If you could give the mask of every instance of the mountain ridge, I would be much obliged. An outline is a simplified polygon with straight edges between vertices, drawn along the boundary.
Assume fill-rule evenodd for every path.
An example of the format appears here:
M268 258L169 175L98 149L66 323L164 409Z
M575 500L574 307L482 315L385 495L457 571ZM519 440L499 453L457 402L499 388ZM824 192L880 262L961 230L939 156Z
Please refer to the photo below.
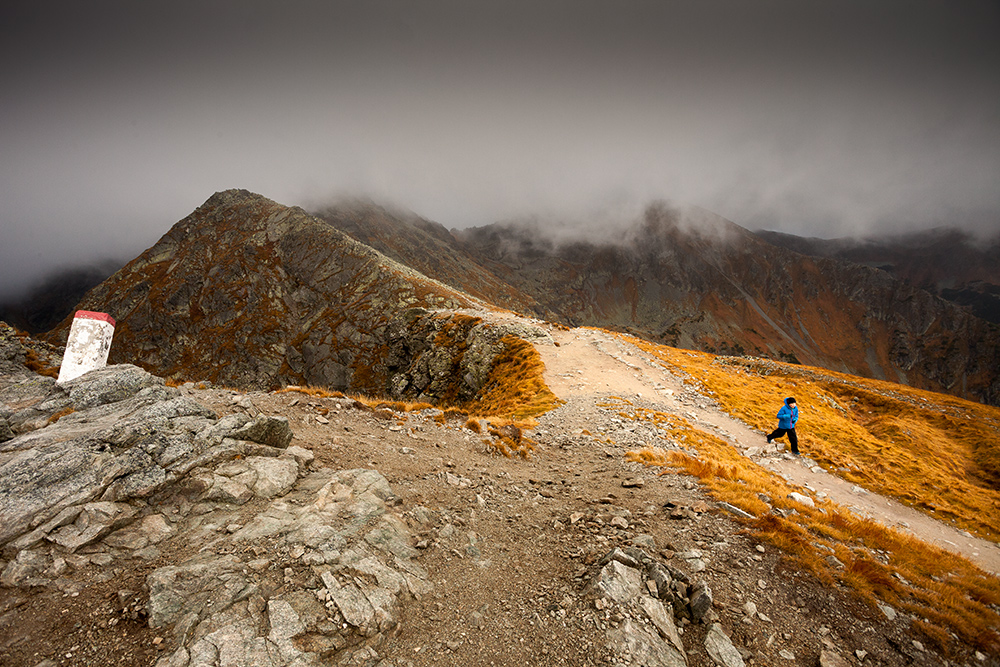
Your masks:
M445 394L471 399L486 380L493 360L504 348L505 325L486 322L491 309L478 300L396 262L296 207L287 207L247 191L231 190L215 194L193 213L173 226L157 243L88 294L78 307L109 312L117 321L110 362L128 361L172 378L196 377L243 388L273 388L287 384L309 384L386 394L398 393L431 399ZM65 339L69 318L48 335L51 340ZM522 329L522 336L541 335Z
M804 255L765 241L738 225L702 209L679 209L662 202L649 206L640 220L622 224L601 243L564 234L559 240L545 236L541 223L512 222L452 231L417 215L356 199L311 214L241 190L217 194L175 226L153 247L84 298L80 308L111 311L122 322L116 338L117 360L135 360L150 370L173 378L189 373L247 388L302 383L379 392L419 392L430 384L426 367L413 377L414 364L430 364L424 353L452 349L453 359L465 355L458 338L443 347L433 342L445 326L442 311L472 310L476 318L503 308L571 326L591 325L629 332L668 345L719 353L765 356L946 392L995 404L1000 400L1000 327L880 269L832 257ZM496 335L485 346L487 359L496 357ZM485 330L476 324L460 329L462 337ZM49 340L66 335L68 317ZM462 391L467 398L476 391L471 384ZM220 372L217 359L230 361Z
M531 313L572 326L591 325L628 331L654 341L711 352L762 355L978 398L992 403L1000 399L998 380L1000 329L960 307L875 268L827 257L809 257L763 241L746 229L704 210L683 211L661 203L648 208L641 221L622 227L618 242L565 238L559 241L546 237L537 223L503 223L452 232L453 243L482 270L534 299ZM350 230L361 242L379 241L388 253L402 256L400 242L385 232L392 220L369 223L378 213L369 211L367 216L353 220Z

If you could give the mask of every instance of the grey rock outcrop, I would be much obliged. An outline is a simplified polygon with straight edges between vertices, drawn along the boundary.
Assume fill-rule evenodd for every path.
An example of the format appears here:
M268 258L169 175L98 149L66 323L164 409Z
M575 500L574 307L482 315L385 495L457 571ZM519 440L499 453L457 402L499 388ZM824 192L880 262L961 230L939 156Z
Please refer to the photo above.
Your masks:
M713 624L709 629L705 642L705 647L707 652L719 667L744 667L745 664L742 657L722 628L719 624Z
M608 644L614 654L627 663L649 667L683 667L687 665L687 655L675 617L683 623L705 621L712 618L713 600L711 590L703 583L692 581L691 577L674 567L658 561L641 549L634 547L614 548L597 563L598 568L584 592L594 599L596 608L619 618L621 624L608 630ZM713 638L713 650L731 659L730 649L739 657L738 651L729 643L728 648L715 649L724 640ZM729 641L720 628L718 632Z
M0 548L18 550L45 543L72 552L139 517L128 502L150 496L168 486L197 475L197 469L227 461L239 455L269 460L282 454L282 448L249 440L258 436L272 444L287 444L289 432L287 420L260 417L258 429L241 434L249 439L236 439L219 430L215 413L167 386L159 379L132 365L117 365L88 373L61 387L37 376L14 383L0 391L0 406L12 413L19 435L0 444ZM295 460L275 465L257 462L258 475L253 488L268 496L287 490L297 473ZM203 490L207 498L214 485ZM274 433L284 433L280 438L269 437ZM54 421L61 410L67 414Z
M88 373L62 386L21 376L0 389L3 414L32 414L18 423L24 432L0 444L0 585L22 588L53 587L71 595L80 585L62 573L94 570L87 580L108 580L137 558L155 560L170 544L172 553L185 555L147 575L148 602L139 601L152 627L170 639L158 667L249 665L276 667L330 664L376 664L382 644L398 631L402 605L431 591L428 574L414 561L413 538L403 519L391 511L398 499L384 477L375 470L311 470L312 451L290 445L293 435L287 418L236 413L220 418L211 410L135 366L119 365Z
M389 512L386 503L395 497L385 478L374 470L314 471L300 482L295 504L277 499L228 540L240 555L203 553L179 565L160 568L149 575L151 627L172 631L180 646L157 663L158 667L190 667L196 665L257 665L268 666L338 664L356 660L364 665L398 629L401 606L407 599L420 597L431 590L427 573L413 561L412 536L402 520Z

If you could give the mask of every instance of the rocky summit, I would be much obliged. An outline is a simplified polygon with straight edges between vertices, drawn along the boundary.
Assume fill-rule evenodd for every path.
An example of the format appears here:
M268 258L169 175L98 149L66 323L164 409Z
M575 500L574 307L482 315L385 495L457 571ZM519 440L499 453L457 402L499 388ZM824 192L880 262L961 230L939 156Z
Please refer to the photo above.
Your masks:
M536 328L491 321L492 307L388 258L298 208L289 208L243 190L218 193L192 214L175 225L159 242L90 292L78 307L109 313L117 322L110 362L131 362L167 378L198 378L242 388L272 388L289 384L305 384L433 400L446 396L469 399L481 389L494 359L504 349L503 338L510 333L526 338L545 335ZM53 341L66 339L70 317L48 337Z

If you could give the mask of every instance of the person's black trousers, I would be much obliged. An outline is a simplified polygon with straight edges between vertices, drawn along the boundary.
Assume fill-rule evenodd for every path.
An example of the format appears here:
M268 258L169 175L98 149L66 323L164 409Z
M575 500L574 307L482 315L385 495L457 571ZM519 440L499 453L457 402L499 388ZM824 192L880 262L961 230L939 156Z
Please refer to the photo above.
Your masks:
M799 454L797 443L797 436L794 428L790 429L786 429L778 428L768 436L769 441L781 437L787 434L791 447L791 452L796 455Z

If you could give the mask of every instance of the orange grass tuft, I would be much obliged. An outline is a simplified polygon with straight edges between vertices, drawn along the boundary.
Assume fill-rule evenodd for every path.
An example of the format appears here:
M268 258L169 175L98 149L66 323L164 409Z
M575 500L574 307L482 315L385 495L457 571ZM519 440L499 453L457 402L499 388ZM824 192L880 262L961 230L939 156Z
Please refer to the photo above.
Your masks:
M277 394L296 392L319 398L344 398L345 394L339 391L331 390L326 388L313 386L305 386L289 385L273 391Z
M496 358L486 382L476 398L462 406L473 414L501 416L513 419L524 419L536 416L557 407L561 402L543 381L544 363L532 344L520 338L508 335L503 338L504 349Z
M46 424L52 424L56 422L63 417L75 412L75 409L71 407L67 407L58 411L49 417Z
M527 460L537 444L533 440L525 436L519 422L507 419L491 419L488 424L488 432L493 438L490 442L490 446L500 453L509 458L516 456Z
M58 378L59 373L57 369L45 362L40 358L35 350L27 349L24 365L30 370L40 375L54 378Z

